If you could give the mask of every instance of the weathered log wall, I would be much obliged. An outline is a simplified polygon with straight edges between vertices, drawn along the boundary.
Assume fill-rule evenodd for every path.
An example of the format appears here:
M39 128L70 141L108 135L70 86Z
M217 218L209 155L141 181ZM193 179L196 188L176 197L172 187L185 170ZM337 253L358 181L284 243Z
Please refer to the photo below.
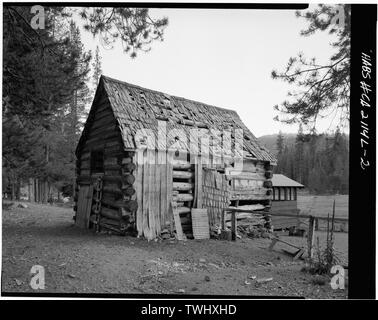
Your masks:
M231 182L231 200L235 200L268 201L272 200L272 185L271 181L272 175L272 170L270 165L266 163L257 161L245 160L243 166L242 171L229 167L225 171L226 176Z
M77 164L76 168L77 180L77 189L84 183L95 183L100 176L102 180L102 195L99 215L98 219L92 217L91 222L96 221L100 227L115 231L122 233L135 228L135 213L137 209L136 191L134 186L136 165L133 161L135 153L131 151L125 151L123 145L121 135L111 109L108 99L106 97L100 99L97 103L96 107L89 117L85 133L85 139L77 154ZM93 172L91 165L91 156L94 151L102 151L104 156L103 161L103 172ZM95 215L94 209L91 215ZM75 210L77 210L77 205L75 205ZM76 196L75 203L78 200Z
M230 199L234 206L238 207L239 204L248 205L260 204L264 205L265 218L266 222L266 227L270 229L271 225L270 208L271 208L273 195L272 182L273 172L272 174L273 166L268 162L266 162L249 159L244 159L242 170L236 170L231 167L226 167L225 172L226 176L230 184Z
M172 200L176 203L180 218L182 230L188 238L193 238L192 225L191 209L195 206L194 202L198 200L197 194L195 194L195 164L192 164L188 155L186 153L182 155L178 154L173 155L172 178Z

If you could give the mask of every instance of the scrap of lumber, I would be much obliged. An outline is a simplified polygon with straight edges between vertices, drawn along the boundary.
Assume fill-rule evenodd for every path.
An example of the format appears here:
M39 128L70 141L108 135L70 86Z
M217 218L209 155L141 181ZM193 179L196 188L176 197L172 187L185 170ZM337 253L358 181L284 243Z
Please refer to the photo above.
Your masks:
M246 205L234 207L235 206L229 206L229 209L248 210L253 211L262 210L266 207L264 205L260 204L256 204L252 205Z
M293 253L288 252L290 251L284 250L284 251L288 253L293 255L293 260L296 260L302 257L304 253L304 249L293 244L285 241L277 237L273 237L270 245L268 249L270 250L268 251L272 251L274 247L277 242L281 242L298 250Z
M210 237L209 222L207 209L197 208L192 208L191 213L192 223L192 227L193 235L195 239L209 239Z
M186 240L186 237L184 233L183 233L180 216L178 210L177 211L177 206L175 202L172 202L171 205L173 212L174 221L175 225L177 239L180 240Z

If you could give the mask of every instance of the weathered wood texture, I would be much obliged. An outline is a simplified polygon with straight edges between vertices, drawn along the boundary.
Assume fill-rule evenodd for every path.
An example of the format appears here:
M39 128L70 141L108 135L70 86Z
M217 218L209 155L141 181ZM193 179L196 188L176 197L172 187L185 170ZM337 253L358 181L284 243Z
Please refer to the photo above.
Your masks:
M183 233L182 222L178 211L177 210L177 205L174 201L172 204L172 208L175 225L177 239L180 240L185 240L186 238L185 234Z
M112 225L111 230L116 229L120 232L122 232L121 228L126 228L133 225L135 221L135 212L137 208L136 191L134 186L136 165L132 161L133 153L125 152L120 130L118 126L109 102L105 94L100 92L96 94L93 106L89 116L78 148L76 153L77 157L77 166L76 170L77 178L77 183L79 187L85 184L94 184L99 176L103 181L102 193L103 197L100 215L103 226ZM103 166L102 170L96 172L91 168L93 153L95 151L103 151ZM93 214L93 210L88 209L89 213ZM113 220L113 224L108 222Z
M192 223L193 235L194 239L209 239L210 237L210 229L208 217L207 209L192 209L191 213L192 217Z
M136 169L136 180L134 184L136 191L136 196L138 204L138 208L136 214L136 223L138 234L144 236L148 239L152 239L159 235L162 230L170 227L173 221L173 214L170 208L172 197L173 184L172 171L171 156L170 152L146 150L138 150L135 157ZM185 186L176 184L175 188L188 188Z
M82 185L79 190L78 201L78 206L76 214L76 220L75 218L76 225L82 228L88 228L89 224L89 219L91 211L92 205L93 190L93 186L91 185Z
M195 159L195 182L194 195L195 193L194 206L196 208L202 208L203 204L203 188L202 184L203 184L202 178L203 172L202 174L203 169L202 158L201 156L197 156Z
M209 220L210 226L220 225L221 221L223 207L224 208L228 207L230 203L230 189L229 182L224 175L216 171L217 170L204 169L202 172L203 207L208 209Z
M311 260L313 258L314 252L315 234L315 218L312 216L310 216L309 219L308 233L307 237L308 251L308 256Z
M177 208L175 211L179 216L181 227L185 236L192 235L192 225L191 208L196 205L194 204L196 200L195 181L194 165L189 160L188 155L184 153L173 154L172 159L172 202ZM176 237L182 237L178 234L181 232L177 229L177 217L173 217L176 219L174 225L176 229Z
M272 190L271 175L267 175L266 165L260 161L244 160L243 167L238 170L231 167L225 168L225 175L230 181L230 199L235 201L240 200L260 201L265 200L272 200Z
M191 208L208 208L210 224L219 223L221 209L229 205L231 200L240 201L261 201L267 208L272 197L271 180L272 167L270 163L276 161L258 142L248 130L234 111L222 109L167 95L135 86L102 76L96 92L95 98L76 151L77 159L77 185L91 184L100 174L103 180L101 224L110 228L120 230L128 223L134 223L139 235L153 240L164 228L174 231L175 225L172 207L173 202L180 217L184 232L191 232ZM243 129L244 150L234 150L233 157L223 157L215 148L211 148L208 156L204 153L196 158L197 162L192 162L193 155L189 156L190 146L174 129L180 130L185 137L195 138L192 131L193 126L202 128L201 135L209 133L212 138L212 147L222 143L231 146L236 139L235 134L212 134L211 130L228 128ZM157 124L167 123L166 144L158 140L159 146L143 139L136 140L136 134L142 127L159 135ZM242 172L237 171L234 163L235 157L244 157ZM165 146L176 141L177 149L166 152ZM97 161L103 153L103 160ZM207 167L215 170L203 170Z
M116 119L111 108L109 100L104 90L100 90L96 94L92 108L87 120L76 154L78 159L77 168L78 169L77 176L90 175L91 152L95 150L104 150L105 157L104 162L105 170L118 170L118 165L117 156L121 156L123 153L123 144L120 129L118 128Z

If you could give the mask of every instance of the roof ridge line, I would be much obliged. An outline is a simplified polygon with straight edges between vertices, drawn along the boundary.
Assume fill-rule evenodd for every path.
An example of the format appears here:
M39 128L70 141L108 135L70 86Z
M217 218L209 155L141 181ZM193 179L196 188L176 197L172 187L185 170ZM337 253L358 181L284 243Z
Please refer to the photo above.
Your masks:
M157 93L170 96L180 100L187 101L203 105L208 107L212 107L218 109L226 111L229 111L234 113L240 118L239 114L234 110L228 108L220 107L195 100L190 99L178 96L160 91L144 87L137 85L124 81L107 76L103 75L100 76L106 80L117 82L124 85L130 86L135 88L149 91L155 93Z

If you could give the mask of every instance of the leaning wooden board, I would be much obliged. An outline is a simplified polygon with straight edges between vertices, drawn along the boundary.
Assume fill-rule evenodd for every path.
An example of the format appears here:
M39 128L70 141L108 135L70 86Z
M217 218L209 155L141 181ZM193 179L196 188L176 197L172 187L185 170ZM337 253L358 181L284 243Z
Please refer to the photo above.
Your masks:
M177 210L177 205L175 202L171 202L171 207L173 211L173 215L175 226L176 232L176 236L178 240L186 240L186 236L183 232L181 222L180 216Z
M89 220L92 206L93 190L93 186L91 185L82 185L80 188L78 198L78 205L76 217L76 225L77 225L82 228L88 228L89 226Z
M209 224L209 220L208 216L207 209L197 209L193 208L191 211L192 223L193 237L196 239L209 239L210 237Z

